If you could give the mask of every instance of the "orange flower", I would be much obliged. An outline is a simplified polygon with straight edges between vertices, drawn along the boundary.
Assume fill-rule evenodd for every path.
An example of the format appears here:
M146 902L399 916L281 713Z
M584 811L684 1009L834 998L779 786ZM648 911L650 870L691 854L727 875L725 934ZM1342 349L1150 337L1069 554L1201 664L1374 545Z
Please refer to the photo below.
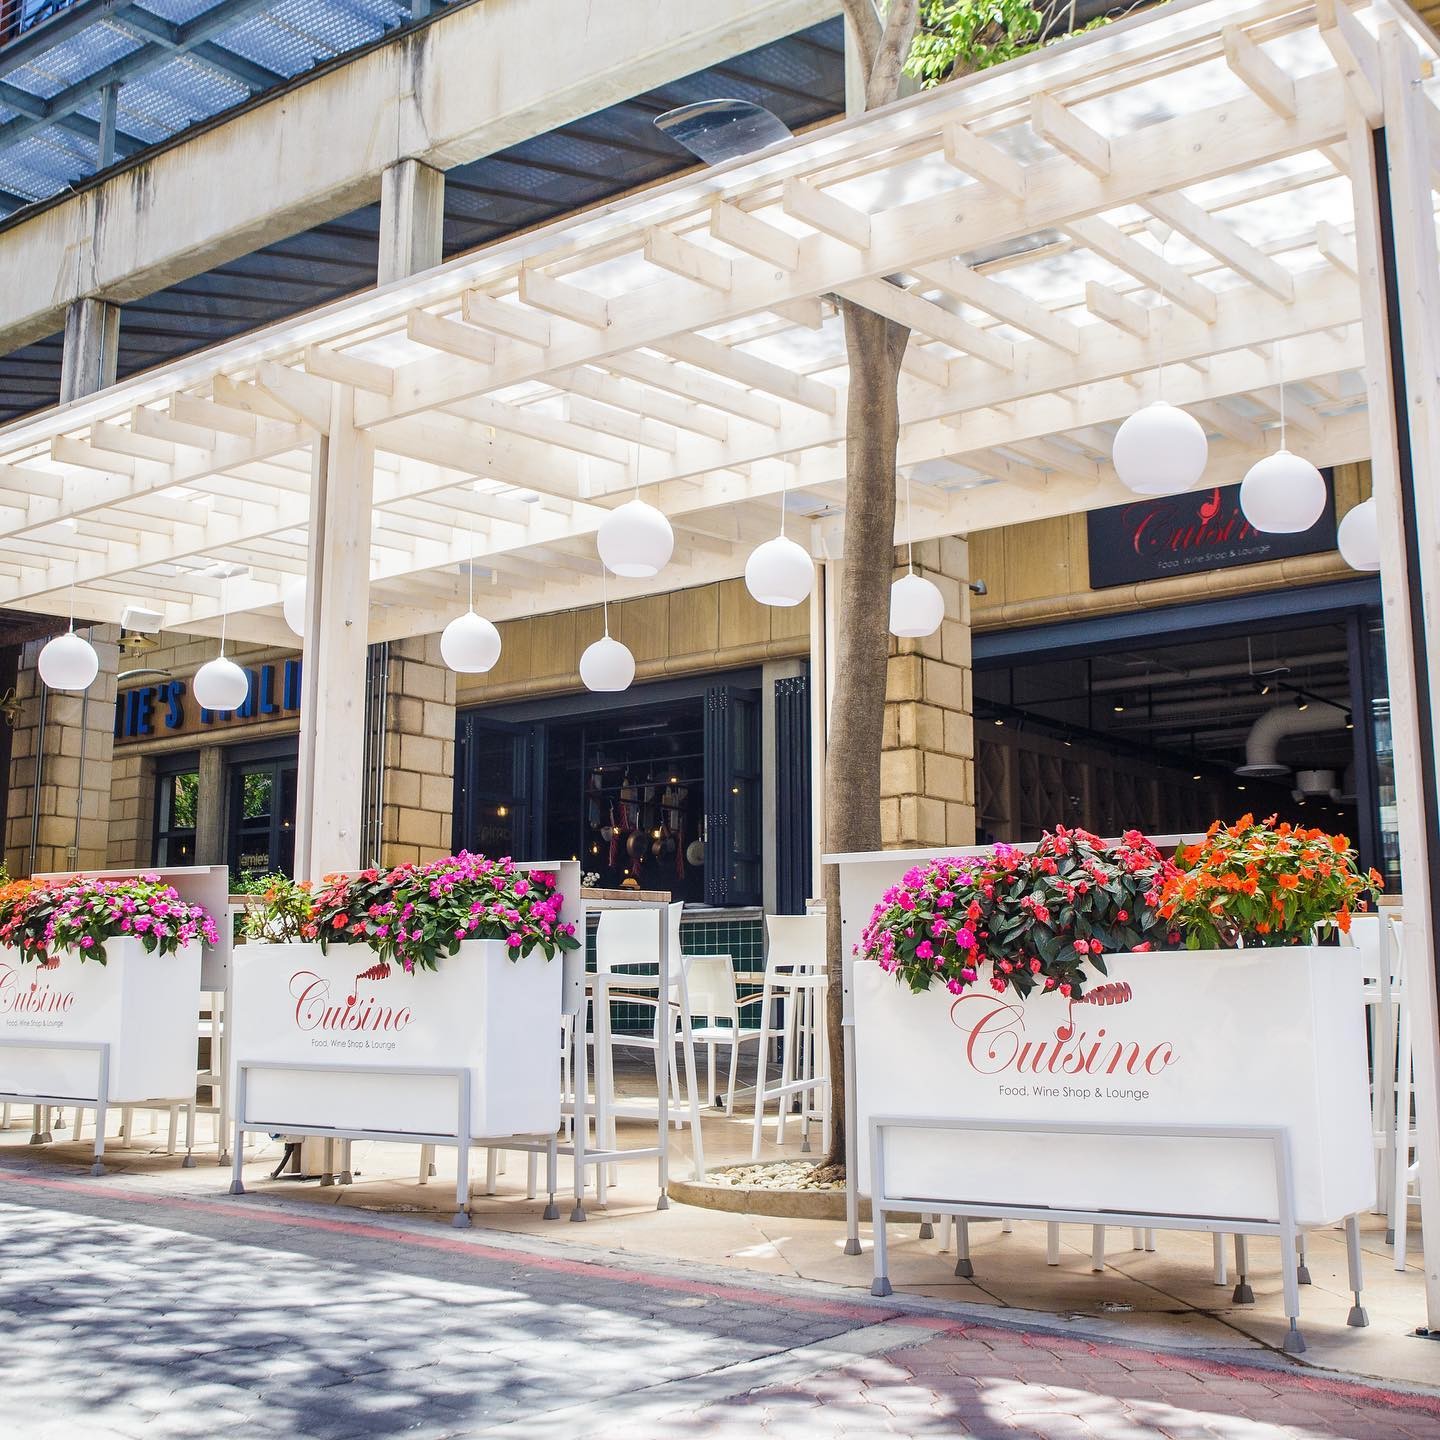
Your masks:
M1299 880L1295 875L1286 873L1280 873L1276 878L1277 884L1281 889L1290 890L1294 890L1298 888Z
M1337 835L1329 838L1329 843L1332 849L1338 854L1344 853L1349 847L1349 843L1348 838L1342 835Z

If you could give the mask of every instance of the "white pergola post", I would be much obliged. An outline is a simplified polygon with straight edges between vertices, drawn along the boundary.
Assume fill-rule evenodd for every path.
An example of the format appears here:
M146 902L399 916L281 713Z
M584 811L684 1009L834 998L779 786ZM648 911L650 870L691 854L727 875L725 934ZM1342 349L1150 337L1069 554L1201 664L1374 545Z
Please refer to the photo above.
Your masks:
M357 868L361 862L366 669L374 464L372 441L354 426L354 389L338 383L333 386L329 433L314 444L308 552L308 587L297 789L295 877L317 879L330 872Z
M1437 1047L1440 1043L1435 994L1436 864L1440 862L1440 818L1433 706L1440 689L1440 612L1437 608L1436 516L1433 498L1416 484L1416 474L1433 476L1440 461L1440 417L1436 414L1437 346L1434 307L1440 300L1428 171L1428 142L1418 87L1418 58L1407 39L1391 24L1383 34L1383 126L1374 133L1359 105L1352 102L1349 135L1356 214L1356 254L1364 301L1362 307L1373 481L1382 544L1382 592L1404 906L1404 970L1415 1040L1417 1121L1422 1135L1422 1222L1428 1325L1440 1327L1440 1175L1437 1171Z

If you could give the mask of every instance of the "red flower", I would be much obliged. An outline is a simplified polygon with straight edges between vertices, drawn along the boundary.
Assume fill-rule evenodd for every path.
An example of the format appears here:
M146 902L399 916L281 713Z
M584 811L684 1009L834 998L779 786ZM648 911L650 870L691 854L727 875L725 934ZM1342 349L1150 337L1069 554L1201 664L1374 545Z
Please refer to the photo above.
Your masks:
M345 929L348 922L347 917L343 914L337 914L332 921L332 925L334 929L339 930Z

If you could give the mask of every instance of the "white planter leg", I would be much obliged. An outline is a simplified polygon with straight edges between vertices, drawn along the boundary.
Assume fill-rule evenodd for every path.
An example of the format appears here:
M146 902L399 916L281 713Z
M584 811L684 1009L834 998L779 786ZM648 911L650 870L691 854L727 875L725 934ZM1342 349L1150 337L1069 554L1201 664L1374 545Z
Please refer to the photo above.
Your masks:
M178 1104L172 1104L168 1109L168 1129L166 1151L167 1156L173 1156L176 1152L178 1140L179 1116L179 1108Z
M499 1152L493 1147L488 1147L486 1153L487 1157L485 1193L488 1197L497 1194L497 1178L499 1167Z
M1060 1262L1060 1228L1058 1222L1047 1222L1046 1227L1047 1236L1046 1257L1046 1264L1052 1266L1058 1266Z
M1132 1227L1132 1250L1139 1251L1143 1251L1144 1247L1144 1233L1141 1227Z
M956 1244L957 1258L954 1273L958 1278L973 1278L974 1271L970 1253L969 1221L965 1216L956 1216Z
M737 1085L740 1046L737 1033L732 1033L728 1084L725 1108L725 1115L729 1118L733 1117L734 1111L735 1093Z
M768 982L762 988L762 999L759 1007L760 1015L760 1030L758 1041L757 1075L754 1096L754 1114L752 1148L752 1162L759 1161L762 1142L764 1113L766 1098L768 1059L767 1053L771 1035L770 1020L773 1004L773 996Z
M1001 1233L1005 1234L1009 1234L1013 1233L1014 1227L1013 1221L1008 1218L1002 1221L1001 1228Z
M1255 1304L1255 1299L1253 1290L1248 1281L1248 1236L1236 1233L1234 1240L1237 1281L1232 1298L1234 1304ZM1286 1271L1286 1284L1294 1284L1295 1274L1293 1264Z
M194 1153L196 1122L196 1101L193 1096L185 1106L186 1120L186 1154L182 1164L182 1168L194 1168L196 1163Z
M1215 1232L1212 1236L1213 1260L1213 1284L1220 1287L1228 1286L1228 1265L1223 1233Z
M457 1210L451 1224L456 1228L467 1228L471 1225L469 1189L469 1166L470 1148L468 1137L462 1136L457 1147Z
M1092 1272L1102 1272L1105 1267L1105 1243L1106 1237L1105 1226L1095 1224L1092 1228L1092 1247L1091 1268Z
M352 1158L352 1150L353 1142L348 1139L340 1141L340 1165L339 1184L344 1187L353 1184Z
M537 1197L538 1173L538 1152L532 1151L527 1154L527 1190L526 1199L532 1201Z
M1359 1328L1369 1326L1368 1316L1362 1304L1363 1278L1363 1267L1357 1216L1352 1215L1345 1220L1348 1277L1353 1299L1353 1303L1347 1318L1348 1326Z
M941 1253L948 1251L952 1243L954 1227L954 1217L948 1212L941 1217L941 1224L939 1249Z

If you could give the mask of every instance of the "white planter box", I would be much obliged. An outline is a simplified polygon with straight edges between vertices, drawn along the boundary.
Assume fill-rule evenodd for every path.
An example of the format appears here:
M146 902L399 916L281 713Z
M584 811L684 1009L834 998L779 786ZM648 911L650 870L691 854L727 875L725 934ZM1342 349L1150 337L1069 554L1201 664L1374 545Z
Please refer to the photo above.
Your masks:
M846 1009L855 1026L859 1186L870 1195L869 1119L878 1116L1203 1126L1285 1126L1290 1134L1297 1220L1303 1227L1331 1224L1372 1205L1374 1180L1360 956L1354 949L1307 948L1106 956L1112 982L1131 987L1124 1003L1070 1005L1056 993L1021 1002L983 987L956 998L940 987L916 996L871 961L854 960ZM1271 1147L1253 1140L893 1130L885 1140L888 1194L1073 1209L1273 1218L1279 1213ZM842 864L842 915L847 958L883 889L896 881L917 858L878 854Z
M107 964L81 960L77 951L61 952L58 967L44 970L32 963L21 964L16 950L0 947L0 1041L110 1044L108 1104L136 1103L153 1099L192 1098L196 1081L201 952L196 942L169 956L146 954L137 938L123 937L106 943ZM99 1055L91 1050L33 1048L27 1045L0 1045L0 1092L19 1095L43 1095L94 1103L98 1098Z
M457 1084L450 1076L389 1074L416 1067L466 1069L471 1083L471 1139L554 1133L560 1122L560 1040L563 961L559 955L549 961L539 949L516 962L501 941L467 941L435 970L407 974L397 965L384 980L357 979L377 958L367 946L338 944L323 954L318 944L241 945L232 958L232 1053L233 1061L374 1066L375 1073L260 1069L247 1072L243 1122L280 1132L319 1128L436 1135L455 1134L458 1114Z

